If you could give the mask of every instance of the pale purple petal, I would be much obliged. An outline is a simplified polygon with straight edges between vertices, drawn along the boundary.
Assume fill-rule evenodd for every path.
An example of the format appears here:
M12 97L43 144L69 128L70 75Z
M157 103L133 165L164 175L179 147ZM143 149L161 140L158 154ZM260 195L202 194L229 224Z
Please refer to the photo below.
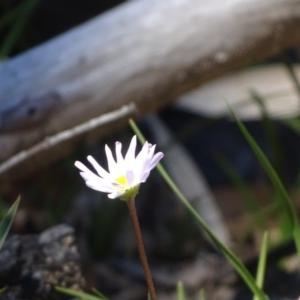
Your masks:
M159 152L155 154L151 160L149 165L148 166L148 171L151 171L158 163L163 157L165 155L161 152Z
M135 175L133 171L127 171L126 173L127 183L128 181L128 186L131 187L135 186L137 184L136 181Z
M149 167L151 163L152 157L153 157L156 145L153 145L149 144L149 150L147 156L147 158L145 159L143 167L142 172L145 171L149 170Z
M146 141L142 149L137 156L136 161L135 159L134 171L136 175L136 176L140 177L145 167L145 164L147 164L147 158L149 147L148 141L147 143Z
M109 177L107 178L111 177L109 173L99 165L97 161L91 156L88 156L87 158L88 160L93 166L99 175L99 176L104 177Z
M152 145L149 149L149 151L147 157L149 159L151 159L153 157L156 146L157 145Z
M105 149L108 163L108 167L110 174L114 174L116 171L118 166L117 165L113 157L112 153L110 149L107 145L105 145Z
M140 179L140 182L145 182L149 176L150 175L150 171L147 171L143 173Z

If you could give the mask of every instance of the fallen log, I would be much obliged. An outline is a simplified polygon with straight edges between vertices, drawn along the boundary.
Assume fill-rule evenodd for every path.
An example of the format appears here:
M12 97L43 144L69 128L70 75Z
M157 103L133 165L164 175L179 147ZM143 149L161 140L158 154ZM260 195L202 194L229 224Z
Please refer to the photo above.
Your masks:
M0 161L4 161L13 155L42 141L47 136L51 136L133 101L138 109L137 117L156 111L175 100L179 95L223 74L261 60L300 42L300 3L296 1L282 0L271 1L265 0L200 0L161 0L137 1L127 2L39 46L1 64L0 69L0 148ZM30 172L39 169L40 163L44 166L53 162L72 151L74 143L59 150L44 152L35 156L33 165L31 158L27 165L31 164ZM23 163L1 175L0 181L17 179L28 175L29 168ZM97 130L94 136L102 136L117 126L113 124ZM118 126L124 126L126 119L116 122Z

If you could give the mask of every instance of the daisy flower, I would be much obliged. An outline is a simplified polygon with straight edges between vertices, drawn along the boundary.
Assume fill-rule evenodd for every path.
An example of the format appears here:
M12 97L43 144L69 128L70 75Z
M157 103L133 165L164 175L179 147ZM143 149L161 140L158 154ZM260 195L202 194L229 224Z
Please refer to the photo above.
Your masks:
M140 183L142 183L146 181L151 171L163 157L163 153L161 152L154 154L156 145L152 145L146 142L137 156L135 156L137 140L135 135L132 139L125 157L121 154L122 145L119 141L115 143L116 161L110 149L106 144L105 148L108 164L108 172L100 166L92 156L88 156L87 158L97 172L97 174L88 169L85 165L78 161L75 162L75 166L81 171L80 174L85 181L87 186L95 190L108 193L108 197L112 199L119 198L123 200L127 200L130 198L134 198L138 192Z

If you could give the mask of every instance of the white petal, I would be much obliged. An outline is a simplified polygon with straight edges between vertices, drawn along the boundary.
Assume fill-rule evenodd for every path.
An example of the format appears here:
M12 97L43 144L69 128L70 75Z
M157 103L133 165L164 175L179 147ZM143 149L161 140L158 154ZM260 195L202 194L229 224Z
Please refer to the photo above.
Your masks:
M91 188L95 190L107 193L111 193L114 192L114 189L108 187L104 185L99 184L94 181L86 181L86 185Z
M81 177L86 181L89 180L95 180L97 179L97 175L93 174L95 176L92 176L92 175L85 172L80 172Z
M80 172L80 174L85 181L94 182L94 185L99 185L111 188L113 189L113 186L110 181L108 181L94 174L88 174L85 172Z
M91 156L88 156L87 158L88 160L93 166L99 175L99 176L103 177L107 177L109 178L111 177L109 173L99 165L97 161Z
M123 194L123 192L114 192L110 194L108 194L108 198L113 199L117 198Z
M137 140L136 136L133 136L124 160L122 153L122 145L120 142L116 142L116 161L110 149L106 144L105 149L107 159L109 172L102 168L92 156L88 156L89 161L97 172L97 174L88 169L85 165L78 161L75 162L75 166L81 171L80 174L86 182L87 186L98 191L108 193L108 197L112 199L118 198L125 193L127 188L135 186L140 183L146 181L151 171L162 158L164 153L159 152L154 155L156 146L146 142L136 157L135 155ZM120 185L115 179L125 175L126 177L128 186Z
M149 146L148 142L144 142L146 143L144 144L142 149L139 153L136 158L135 163L136 164L135 167L141 166L145 161L147 157Z
M136 146L137 142L135 134L132 139L127 152L125 157L125 161L127 165L128 165L132 164L135 158L135 156Z
M117 169L117 165L113 157L112 153L110 149L107 145L105 145L105 149L108 163L108 167L110 174L114 174L115 173Z
M122 146L123 145L119 142L116 142L115 146L116 148L116 155L118 167L123 167L124 163L124 159L121 152Z
M95 176L97 177L97 175L95 174L86 167L85 165L78 161L76 161L75 164L75 166L81 170L83 174L84 172L86 177L88 176L92 178L96 177Z

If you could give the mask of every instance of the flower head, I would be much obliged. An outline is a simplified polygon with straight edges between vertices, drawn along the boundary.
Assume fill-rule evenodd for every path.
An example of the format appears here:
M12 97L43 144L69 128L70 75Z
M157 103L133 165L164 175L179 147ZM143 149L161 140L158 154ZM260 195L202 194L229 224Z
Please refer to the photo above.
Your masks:
M88 156L87 158L97 172L97 174L91 171L84 165L78 161L75 162L75 166L81 171L80 173L85 181L87 186L95 190L107 193L109 198L114 199L120 197L123 201L133 197L137 194L140 184L146 181L151 171L163 157L163 152L154 153L156 145L152 145L146 142L136 157L135 155L137 140L135 135L132 139L125 157L123 157L121 152L122 146L121 142L116 142L115 150L116 152L116 160L115 160L109 147L106 144L105 148L108 164L108 172L100 166L92 156Z

